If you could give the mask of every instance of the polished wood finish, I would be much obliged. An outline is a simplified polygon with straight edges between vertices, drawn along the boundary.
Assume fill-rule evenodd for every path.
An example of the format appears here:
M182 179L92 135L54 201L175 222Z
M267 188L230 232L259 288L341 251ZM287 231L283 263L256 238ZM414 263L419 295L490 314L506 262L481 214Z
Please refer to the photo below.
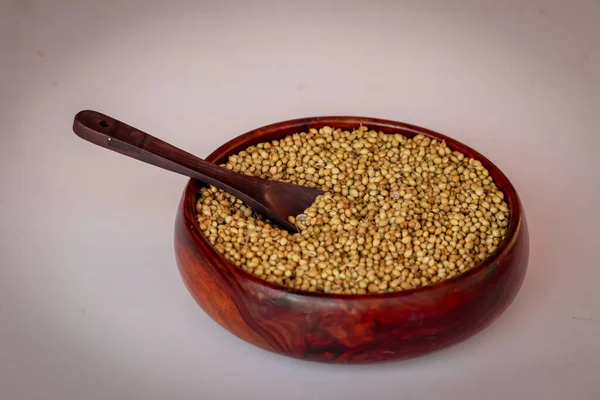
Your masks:
M298 185L264 179L240 174L199 158L144 132L113 118L95 111L85 110L76 114L72 128L76 134L87 141L147 163L199 180L217 187L239 198L258 212L292 232L297 232L296 226L288 221L289 216L296 216L308 208L322 191Z
M492 256L479 265L457 277L432 286L396 293L369 295L334 295L304 292L281 287L259 279L230 263L214 250L200 232L195 217L195 205L201 183L191 179L184 191L176 218L175 237L175 252L181 275L189 291L204 311L225 328L242 339L266 350L293 357L315 361L345 363L373 362L414 357L446 347L466 339L489 325L507 308L517 294L525 277L529 250L526 220L518 195L506 176L486 158L465 145L443 135L416 126L385 120L355 117L318 117L282 122L257 129L235 138L212 153L206 160L217 163L225 161L228 156L251 145L280 138L288 134L326 125L349 129L362 125L388 133L400 133L409 137L420 133L439 140L445 140L449 147L481 161L504 193L510 210L510 220L506 237Z

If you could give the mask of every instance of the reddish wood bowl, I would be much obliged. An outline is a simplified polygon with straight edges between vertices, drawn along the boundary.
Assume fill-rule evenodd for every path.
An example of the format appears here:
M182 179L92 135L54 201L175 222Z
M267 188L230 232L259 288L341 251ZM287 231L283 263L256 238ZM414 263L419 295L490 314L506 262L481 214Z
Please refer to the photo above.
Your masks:
M506 176L486 158L464 144L440 134L420 127L392 121L358 117L318 117L281 122L250 131L226 143L208 157L209 162L222 163L229 156L251 145L280 138L289 134L327 125L349 129L362 125L387 133L400 133L410 138L419 133L440 140L445 140L449 147L482 162L504 194L510 211L510 219L506 237L487 260L458 277L430 286L402 292L371 295L333 295L292 290L266 282L238 268L216 252L200 232L195 216L195 205L201 183L191 179L184 191L177 214L175 230L175 253L181 275L190 293L207 314L225 328L242 339L261 348L288 356L315 361L345 363L370 362L415 357L455 344L475 334L493 322L510 304L520 289L526 272L529 249L526 221L518 195Z

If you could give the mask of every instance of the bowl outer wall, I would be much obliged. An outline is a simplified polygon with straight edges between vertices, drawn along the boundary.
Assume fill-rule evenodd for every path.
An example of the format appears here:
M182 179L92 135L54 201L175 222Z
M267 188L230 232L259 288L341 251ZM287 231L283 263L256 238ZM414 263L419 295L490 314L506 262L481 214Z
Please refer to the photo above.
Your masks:
M494 254L482 263L457 277L434 285L409 291L374 295L333 295L297 291L266 282L244 271L226 260L216 252L200 232L194 214L198 190L203 184L194 180L189 181L182 196L176 218L175 231L175 254L182 278L192 296L208 315L225 328L242 339L266 350L293 357L315 361L349 363L372 362L415 357L455 344L477 333L494 321L510 304L518 293L526 273L529 249L527 224L520 200L513 186L503 173L485 157L461 143L438 133L412 125L386 120L358 117L316 117L281 122L253 130L228 142L212 153L206 160L218 163L226 161L226 157L251 145L280 138L289 134L327 125L347 129L362 125L387 133L398 133L410 137L420 134L446 142L450 148L482 162L505 195L510 211L510 219L507 235Z

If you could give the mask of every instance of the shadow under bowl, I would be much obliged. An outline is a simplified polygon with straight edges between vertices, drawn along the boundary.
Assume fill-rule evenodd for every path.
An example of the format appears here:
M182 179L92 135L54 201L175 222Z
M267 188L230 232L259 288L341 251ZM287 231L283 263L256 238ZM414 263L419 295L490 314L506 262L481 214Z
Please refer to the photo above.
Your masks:
M386 133L399 133L409 138L420 134L446 142L450 148L480 161L490 173L498 187L504 192L510 215L507 233L495 252L483 262L457 277L429 286L401 292L370 295L335 295L294 290L266 282L244 271L227 260L213 248L200 232L195 216L195 206L202 183L190 179L185 189L177 212L175 228L175 251L180 273L187 288L196 301L209 316L229 331L247 342L269 351L306 360L341 363L362 363L416 357L460 342L479 332L495 320L511 303L521 287L527 268L529 248L527 226L520 200L512 184L498 168L478 152L457 141L438 133L405 123L362 117L314 117L277 123L253 130L226 143L211 154L207 159L216 163L226 162L227 157L252 145L281 138L287 135L325 126L346 129L356 128L361 125Z

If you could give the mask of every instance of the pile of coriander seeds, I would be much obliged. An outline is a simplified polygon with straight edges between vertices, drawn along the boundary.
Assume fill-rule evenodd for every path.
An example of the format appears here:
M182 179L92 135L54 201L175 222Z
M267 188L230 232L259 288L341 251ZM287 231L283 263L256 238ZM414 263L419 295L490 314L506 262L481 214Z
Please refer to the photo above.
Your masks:
M397 134L384 134L362 126L352 131L325 127L287 136L282 139L251 146L228 159L222 166L239 173L319 188L325 192L302 214L290 219L298 227L299 233L292 234L267 221L236 198L214 187L202 188L196 207L200 230L219 253L244 270L264 280L299 290L340 294L372 294L400 291L431 285L456 276L478 264L494 252L505 235L509 219L509 211L503 195L481 163L447 147L445 143L420 135L410 138Z

